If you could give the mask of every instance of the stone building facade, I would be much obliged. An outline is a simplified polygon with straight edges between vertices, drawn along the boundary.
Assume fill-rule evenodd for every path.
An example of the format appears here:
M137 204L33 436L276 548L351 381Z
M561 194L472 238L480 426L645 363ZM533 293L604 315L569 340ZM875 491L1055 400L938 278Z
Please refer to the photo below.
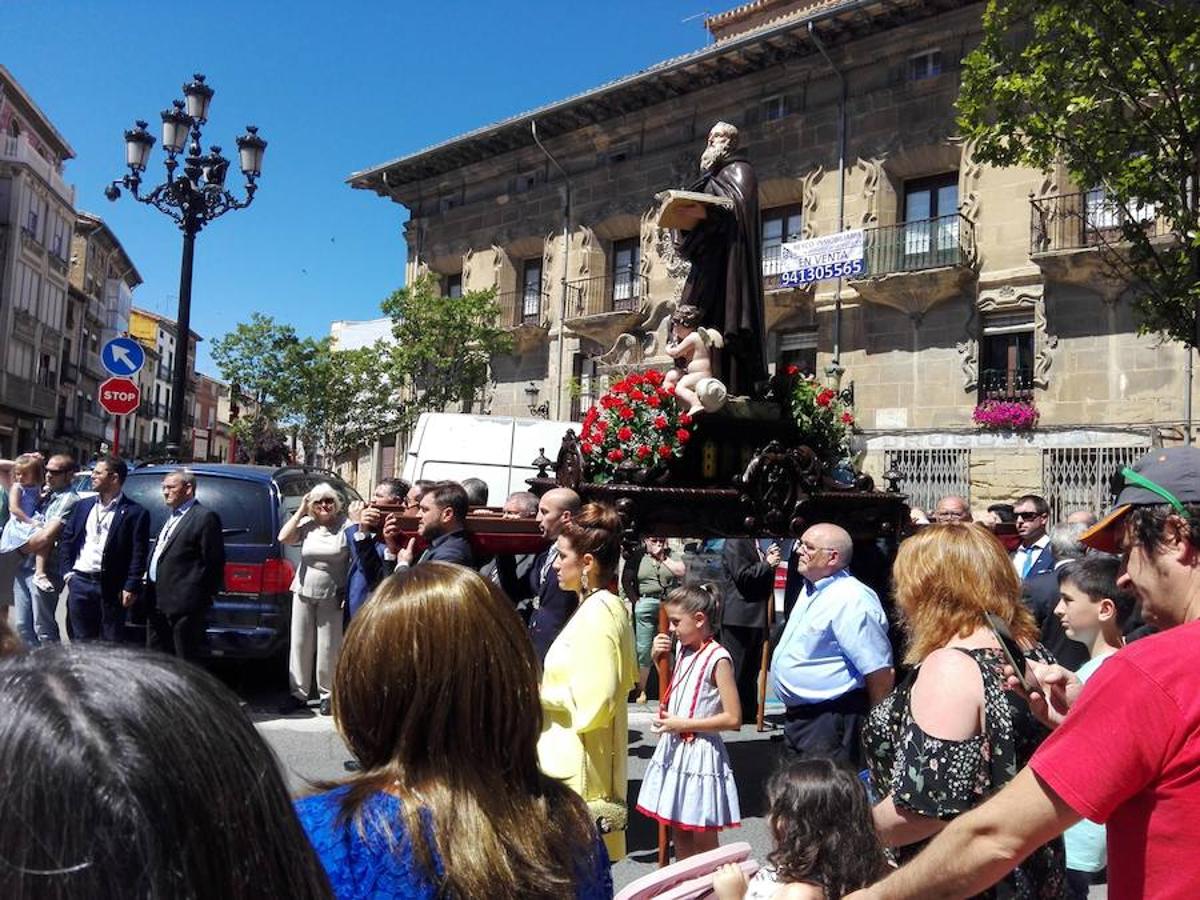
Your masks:
M75 221L75 189L64 181L64 162L74 157L74 150L6 68L0 64L0 336L0 455L10 456L31 449L49 446L56 424L61 359L67 311L67 285L72 233Z
M1048 495L1057 511L1106 503L1108 473L1152 443L1182 439L1189 427L1190 360L1183 347L1138 334L1127 285L1109 278L1096 247L1116 215L1095 186L1071 184L1063 172L985 167L959 137L954 119L961 59L980 40L983 3L936 0L757 0L707 20L715 43L626 78L355 174L349 183L407 207L408 279L426 270L440 277L447 292L496 288L516 352L494 362L490 413L525 415L533 399L547 401L555 418L576 419L614 372L665 364L666 321L687 270L654 220L655 193L692 182L709 127L720 119L738 125L742 150L758 171L764 245L764 298L771 365L796 364L850 391L873 473L895 471L917 506L950 492L968 494L976 510L1031 490ZM866 272L857 278L791 290L779 284L779 243L865 228ZM1033 401L1041 418L1028 434L982 432L971 422L973 409L988 398Z
M67 451L84 461L91 459L106 445L111 448L115 436L113 417L100 408L98 386L110 376L101 363L100 352L107 341L127 332L134 289L142 283L142 278L117 237L101 218L85 212L78 212L71 244L68 302L62 351L54 449ZM124 417L125 444L132 428L132 417Z

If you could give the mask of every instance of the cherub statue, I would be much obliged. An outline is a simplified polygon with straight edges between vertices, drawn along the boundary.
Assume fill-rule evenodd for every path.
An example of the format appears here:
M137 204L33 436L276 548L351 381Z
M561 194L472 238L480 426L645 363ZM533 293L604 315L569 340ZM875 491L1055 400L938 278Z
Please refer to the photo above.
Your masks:
M666 386L675 386L677 396L681 402L688 405L687 413L694 415L705 408L696 390L704 379L713 377L713 371L709 346L722 347L723 341L721 334L714 329L700 326L703 312L697 306L681 305L672 313L670 341L664 349L673 357L673 367L667 374L664 382Z

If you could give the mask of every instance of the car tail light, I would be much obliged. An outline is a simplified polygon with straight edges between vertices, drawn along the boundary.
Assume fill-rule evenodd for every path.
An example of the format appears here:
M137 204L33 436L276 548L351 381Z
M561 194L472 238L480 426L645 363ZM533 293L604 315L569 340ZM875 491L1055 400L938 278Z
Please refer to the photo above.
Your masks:
M263 567L259 564L237 563L226 563L224 569L224 591L231 593L257 594L261 592L263 579Z
M285 559L270 559L262 563L226 563L224 571L224 590L229 593L254 594L275 594L288 592L294 575L294 570L290 562Z
M266 594L284 593L289 591L294 575L294 569L291 563L286 559L268 559L261 566L262 574L260 592Z

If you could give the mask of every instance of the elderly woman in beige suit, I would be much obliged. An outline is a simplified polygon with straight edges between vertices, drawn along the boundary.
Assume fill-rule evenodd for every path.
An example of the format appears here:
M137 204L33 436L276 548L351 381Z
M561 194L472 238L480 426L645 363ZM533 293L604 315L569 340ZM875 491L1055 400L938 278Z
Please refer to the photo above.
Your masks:
M279 711L286 714L306 707L313 676L314 642L316 653L316 679L322 716L331 712L331 689L334 671L342 640L343 608L347 591L350 551L345 532L346 517L342 508L342 498L329 483L321 483L309 491L293 515L280 530L278 540L285 545L300 545L301 561L291 585L293 595L290 636L289 677L290 696Z

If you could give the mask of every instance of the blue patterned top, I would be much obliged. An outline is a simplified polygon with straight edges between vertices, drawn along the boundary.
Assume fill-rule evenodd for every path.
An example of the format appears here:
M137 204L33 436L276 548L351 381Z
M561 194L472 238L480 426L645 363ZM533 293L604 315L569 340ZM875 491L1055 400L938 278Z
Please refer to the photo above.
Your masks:
M341 800L347 788L337 789L298 800L295 805L300 821L325 869L335 896L340 900L353 898L396 897L433 900L439 896L437 885L420 867L400 816L401 802L396 796L380 792L370 798L364 806L365 840L352 822L339 823ZM611 900L614 891L609 860L603 842L597 837L595 855L586 861L588 868L575 896L581 900ZM379 823L382 819L388 822L395 837L395 845L391 846ZM444 871L441 860L435 857L435 866L439 877Z

